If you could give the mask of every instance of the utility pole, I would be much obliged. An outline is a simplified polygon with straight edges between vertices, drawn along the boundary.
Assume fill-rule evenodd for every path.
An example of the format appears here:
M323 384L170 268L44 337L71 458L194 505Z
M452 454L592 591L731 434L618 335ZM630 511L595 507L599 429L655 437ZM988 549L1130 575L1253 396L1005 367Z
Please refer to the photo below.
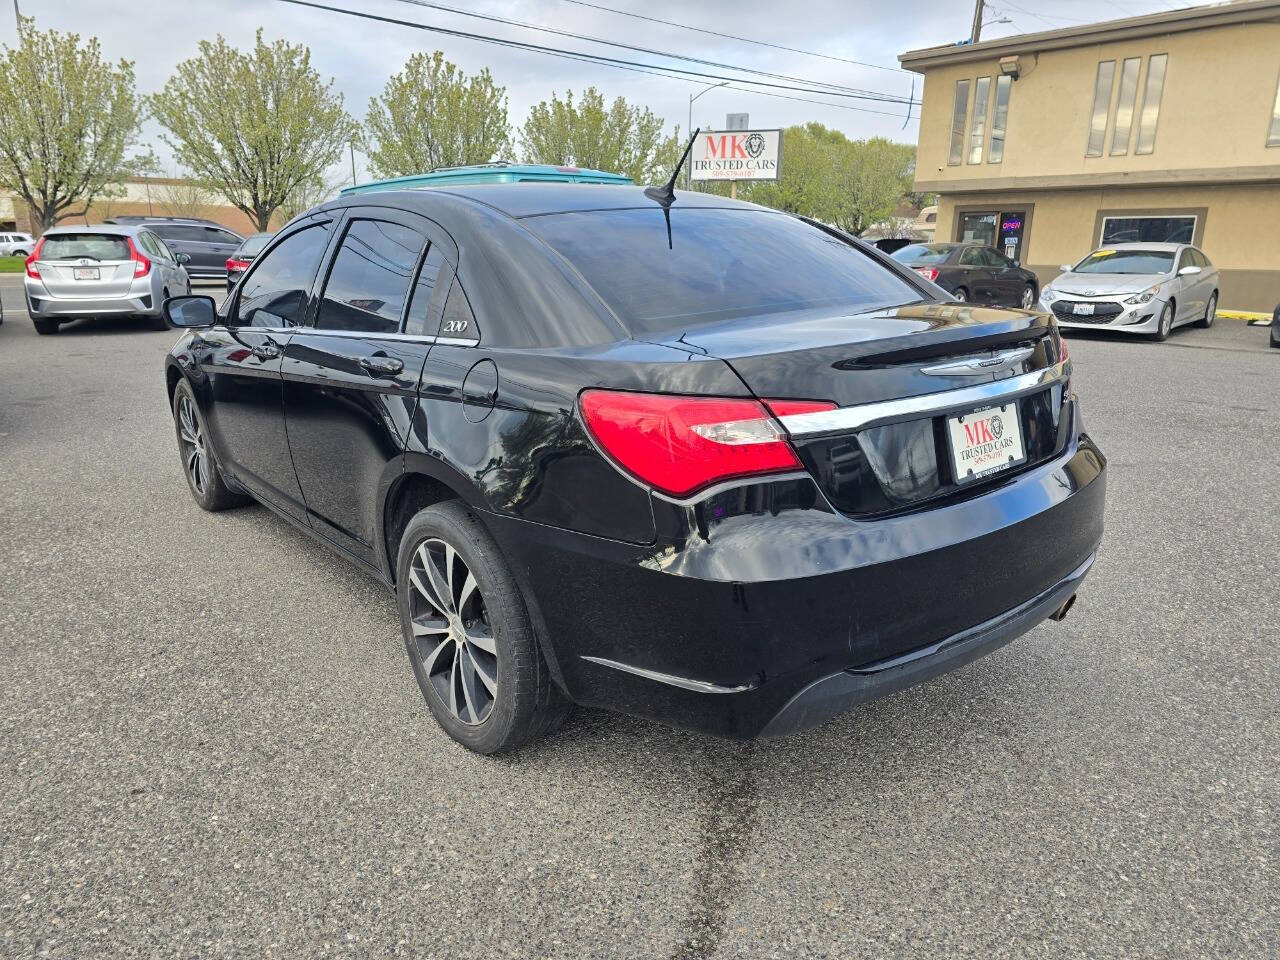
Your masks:
M708 86L696 94L690 95L689 100L688 127L686 134L690 135L693 129L692 122L692 106L694 101L714 89L726 86L729 81L723 81L723 82ZM688 167L686 167L685 174L685 190L691 189L691 173Z
M21 24L21 15L18 0L14 0L15 20L20 34Z
M980 41L981 31L983 25L984 9L984 0L975 0L975 9L973 23L971 32L970 43L975 44Z
M356 164L354 154L354 140L349 140L350 155L351 163L353 186L359 185L358 184L356 173Z

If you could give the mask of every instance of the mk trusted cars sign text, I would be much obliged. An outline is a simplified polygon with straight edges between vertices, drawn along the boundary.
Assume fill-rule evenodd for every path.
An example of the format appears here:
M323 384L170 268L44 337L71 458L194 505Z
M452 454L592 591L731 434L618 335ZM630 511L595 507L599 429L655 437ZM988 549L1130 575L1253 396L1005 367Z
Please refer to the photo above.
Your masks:
M691 178L696 181L719 180L775 180L779 178L782 131L775 129L701 133L694 142L690 160L691 166Z

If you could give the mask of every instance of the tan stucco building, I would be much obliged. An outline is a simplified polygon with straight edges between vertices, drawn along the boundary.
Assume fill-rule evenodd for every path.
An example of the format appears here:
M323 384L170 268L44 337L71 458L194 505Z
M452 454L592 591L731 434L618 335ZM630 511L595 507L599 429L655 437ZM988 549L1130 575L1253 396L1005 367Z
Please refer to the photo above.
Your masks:
M1223 273L1221 297L1223 307L1270 312L1280 299L1280 0L1237 1L963 45L914 50L899 57L903 67L925 75L915 190L939 193L936 240L982 239L1023 262L1045 281L1098 245L1129 240L1185 240L1199 245Z

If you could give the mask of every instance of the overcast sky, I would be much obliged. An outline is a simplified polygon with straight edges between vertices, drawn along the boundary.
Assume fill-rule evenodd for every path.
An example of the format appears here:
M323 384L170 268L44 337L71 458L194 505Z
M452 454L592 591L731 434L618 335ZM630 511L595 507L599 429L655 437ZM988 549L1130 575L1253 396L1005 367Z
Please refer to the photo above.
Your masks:
M177 63L196 54L198 41L221 33L240 48L251 45L255 29L264 27L265 38L307 43L321 75L334 78L351 114L362 121L369 100L413 52L439 50L469 73L486 67L508 91L510 120L517 128L531 106L552 93L594 85L610 98L621 96L650 107L670 125L687 123L690 96L708 84L630 72L296 6L274 0L19 0L24 14L36 16L38 26L99 36L106 56L134 60L140 93L159 90ZM669 0L591 0L599 5L840 58L895 68L899 52L956 41L968 36L973 13L972 0L746 0L725 4ZM758 70L900 96L910 95L913 75L893 69L878 69L716 37L555 0L440 0L444 5ZM914 143L919 127L903 106L845 100L846 108L769 97L739 89L716 89L694 103L694 124L723 127L727 112L749 112L752 127L781 127L814 119L857 138L879 135ZM1019 0L989 3L984 39L1156 12L1190 5L1169 0ZM322 3L437 26L647 62L660 62L657 58L429 9L399 0L317 0ZM0 43L13 44L17 30L6 2L0 6ZM166 164L171 155L149 123L144 136ZM723 73L716 68L682 64L700 72ZM719 11L732 8L736 15L727 20Z

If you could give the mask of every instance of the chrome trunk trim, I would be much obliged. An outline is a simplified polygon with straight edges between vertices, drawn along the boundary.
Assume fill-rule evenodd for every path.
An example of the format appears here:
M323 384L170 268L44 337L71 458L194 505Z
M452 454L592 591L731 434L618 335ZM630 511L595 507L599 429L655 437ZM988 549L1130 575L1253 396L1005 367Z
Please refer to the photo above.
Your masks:
M1067 379L1070 373L1070 361L1062 361L1053 366L997 381L899 399L839 408L834 410L790 415L779 418L782 425L793 438L855 431L878 425L982 407L1018 398Z

